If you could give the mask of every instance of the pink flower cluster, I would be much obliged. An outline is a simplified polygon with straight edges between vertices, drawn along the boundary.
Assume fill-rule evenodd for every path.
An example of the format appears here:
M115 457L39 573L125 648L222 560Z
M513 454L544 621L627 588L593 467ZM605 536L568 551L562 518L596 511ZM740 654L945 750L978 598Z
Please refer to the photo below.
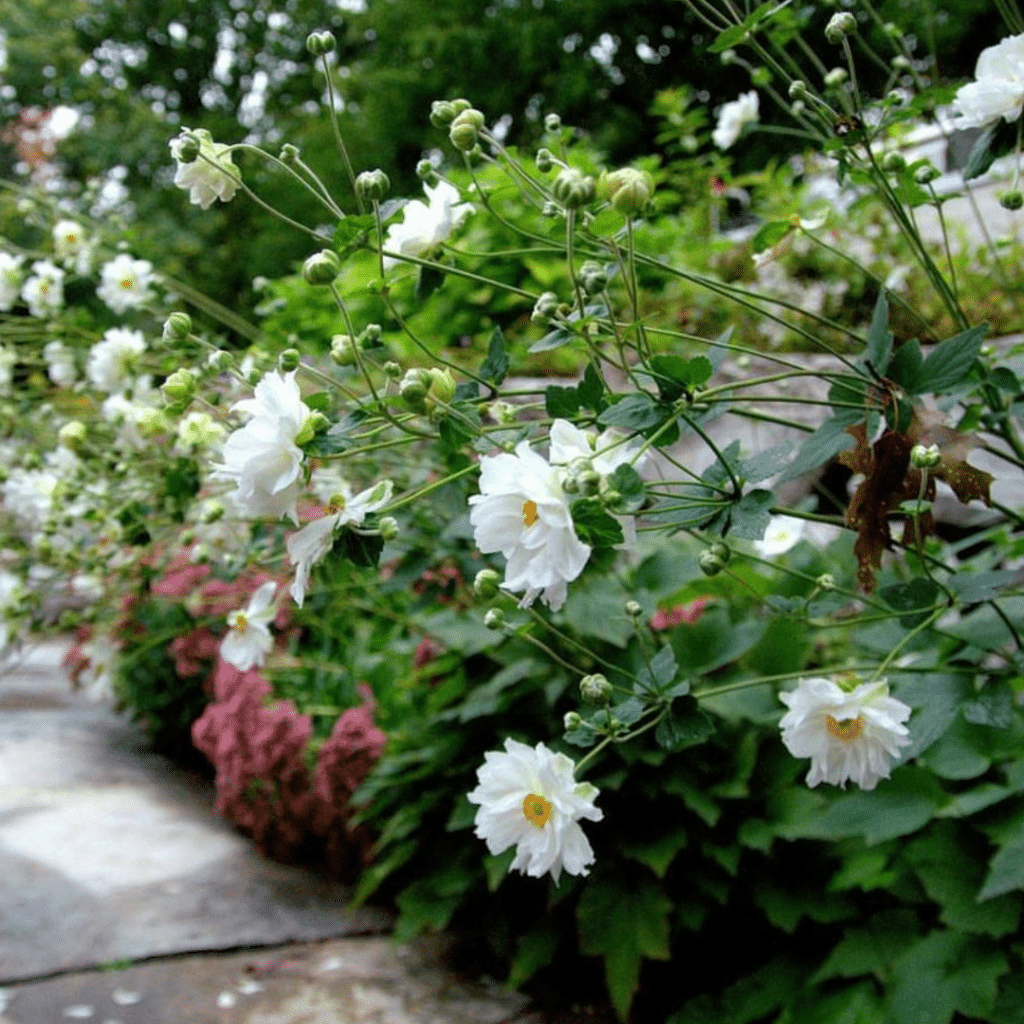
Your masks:
M366 831L348 829L352 795L370 771L383 749L386 737L372 722L373 703L368 688L363 688L364 704L342 713L330 737L320 747L312 773L304 759L313 729L310 716L299 713L291 700L271 701L271 685L255 670L243 673L220 659L214 675L214 700L193 727L193 742L212 762L216 771L216 809L252 837L261 853L283 861L305 859L320 853L334 872L345 877L369 857L370 837Z
M698 598L687 604L678 604L666 609L658 609L650 619L650 628L654 631L665 631L681 624L692 624L698 621L705 607L712 601L709 597Z

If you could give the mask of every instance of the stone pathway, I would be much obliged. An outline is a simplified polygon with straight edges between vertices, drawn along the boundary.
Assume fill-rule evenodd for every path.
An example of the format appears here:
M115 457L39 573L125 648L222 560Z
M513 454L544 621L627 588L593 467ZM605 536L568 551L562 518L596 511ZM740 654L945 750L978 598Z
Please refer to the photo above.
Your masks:
M248 840L212 811L212 787L149 751L144 734L129 721L72 689L60 665L65 647L52 643L37 646L20 662L0 669L0 1024L54 1024L79 1019L105 1024L492 1024L542 1024L549 1019L520 996L465 978L450 961L456 942L448 935L397 945L391 941L392 915L376 907L348 908L350 889L303 868L278 864L260 857Z

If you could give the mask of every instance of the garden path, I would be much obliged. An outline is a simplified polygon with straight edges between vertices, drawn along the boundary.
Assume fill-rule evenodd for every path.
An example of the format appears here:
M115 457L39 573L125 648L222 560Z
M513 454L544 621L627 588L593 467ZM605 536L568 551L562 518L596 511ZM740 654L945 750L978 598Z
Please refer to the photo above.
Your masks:
M214 813L211 785L149 751L144 732L120 715L73 690L60 663L67 645L46 642L0 672L0 1024L50 1024L78 1018L102 1024L456 1024L537 1024L545 1018L529 1010L526 998L467 980L452 964L457 945L450 935L396 945L390 939L392 916L377 907L349 908L350 889L308 870L262 859L250 842Z

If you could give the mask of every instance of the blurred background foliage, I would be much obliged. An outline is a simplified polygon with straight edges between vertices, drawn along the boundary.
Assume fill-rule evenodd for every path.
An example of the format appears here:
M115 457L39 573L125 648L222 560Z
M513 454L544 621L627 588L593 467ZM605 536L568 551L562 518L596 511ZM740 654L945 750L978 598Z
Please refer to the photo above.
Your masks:
M60 0L61 18L46 0L0 0L6 63L0 77L0 178L17 180L26 176L24 136L47 110L66 105L80 113L79 127L61 144L61 189L72 190L91 180L108 186L94 212L106 220L145 221L148 230L131 239L136 255L153 259L172 276L186 271L193 286L244 314L255 302L252 279L284 275L311 250L300 235L244 202L199 211L172 188L167 143L180 126L208 129L219 142L247 141L273 149L283 140L297 144L336 194L345 195L344 175L321 106L324 76L305 51L305 36L313 29L332 29L340 45L331 59L346 139L356 170L378 166L391 174L395 195L419 195L414 164L445 140L427 121L431 100L466 95L517 146L537 145L549 110L589 135L597 153L612 166L672 148L659 140L653 105L662 90L689 84L709 111L750 86L748 72L704 52L714 33L676 0L244 0ZM933 53L941 54L940 77L960 78L971 73L977 53L999 35L993 0L947 0L941 7L904 0L882 0L877 9L881 21L894 21L914 37L923 69ZM322 215L277 175L246 153L237 158L247 181L267 202L310 224ZM761 133L749 138L735 167L752 171L785 152L787 137ZM813 32L832 14L832 6L796 2L787 15ZM867 91L885 87L887 77L864 60ZM763 103L762 121L785 123L785 115ZM0 223L0 231L17 241L19 225ZM866 23L862 31L869 44L880 28Z

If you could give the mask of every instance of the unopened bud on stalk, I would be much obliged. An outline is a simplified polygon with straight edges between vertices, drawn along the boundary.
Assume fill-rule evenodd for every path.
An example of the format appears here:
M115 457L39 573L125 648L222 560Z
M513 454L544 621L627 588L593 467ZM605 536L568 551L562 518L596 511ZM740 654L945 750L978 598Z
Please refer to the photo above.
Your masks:
M356 363L357 359L354 340L349 334L339 334L332 337L330 354L333 361L340 366L350 366Z
M570 711L565 714L563 720L563 725L566 731L569 731L580 728L583 724L583 720L579 713Z
M751 74L751 83L756 86L762 88L766 87L771 84L773 77L770 70L764 66L757 66L752 69Z
M721 52L720 56L720 60L722 64L727 66L735 63L737 59L737 54L735 50L730 48Z
M565 168L560 171L552 185L552 191L556 199L568 208L578 208L593 201L595 194L595 185L594 180L590 175L585 175L576 168Z
M390 189L390 181L386 173L378 168L373 170L361 172L355 179L355 191L363 200L371 202L384 200Z
M538 169L542 173L547 173L551 171L555 165L555 159L552 153L547 148L539 148L535 157L535 163Z
M283 374L297 369L300 364L300 354L298 350L294 348L289 348L284 350L279 354L278 361L278 368Z
M74 420L66 423L62 426L58 432L58 441L60 445L69 449L74 450L83 444L87 436L87 427L80 421Z
M307 51L312 55L317 57L326 55L334 51L336 47L336 41L334 36L329 30L311 32L307 37L306 42Z
M418 162L416 166L416 174L418 178L426 184L432 187L437 185L439 178L434 166L428 159L423 159Z
M798 116L804 113L806 106L805 102L802 100L796 100L791 104L790 111L794 116Z
M474 578L473 589L475 596L482 600L490 600L496 597L500 591L501 575L493 569L483 569L478 572Z
M174 341L187 339L192 330L192 322L188 314L178 311L170 313L163 326L162 336L164 340Z
M809 90L806 82L798 79L790 83L788 90L789 99L804 99L808 94Z
M234 361L230 353L224 350L217 350L210 353L206 361L207 368L216 373L221 373L226 372L232 368Z
M941 176L941 173L933 164L927 163L915 169L914 176L915 180L918 184L925 185L930 183Z
M834 67L824 75L824 83L827 88L837 88L847 81L848 75L847 71L843 68L839 67Z
M998 197L1001 206L1006 209L1012 211L1020 210L1024 204L1024 194L1019 190L1013 190L1002 193Z
M912 465L920 469L929 468L933 468L941 463L941 455L938 446L934 444L926 447L919 444L913 446L910 453L910 460Z
M332 250L323 250L307 258L303 266L303 276L310 285L329 285L335 280L340 272L341 266L338 256Z
M516 407L511 403L501 400L496 400L487 407L488 414L493 421L503 426L507 426L514 425L517 421L517 416Z
M382 368L384 373L389 379L396 380L401 376L401 368L400 364L394 361L387 361Z
M201 151L201 141L193 132L183 131L177 142L174 153L176 161L181 164L189 164L198 159Z
M386 516L380 519L379 524L380 535L386 543L394 540L399 536L400 530L397 520L394 517Z
M883 158L881 164L883 171L890 173L897 173L906 168L906 161L903 155L897 152L888 152Z
M834 590L836 586L836 582L832 574L826 573L818 577L815 582L818 589L824 591L830 591Z
M580 269L579 274L579 281L585 293L590 296L600 293L608 286L608 275L603 264L595 261L586 261Z
M547 113L545 117L544 124L545 130L549 132L556 132L560 130L562 124L560 116L556 113Z
M595 673L582 678L580 684L581 695L584 700L594 703L604 703L610 699L613 691L612 685L603 674Z
M432 382L431 376L428 370L420 368L414 368L407 371L399 385L399 393L401 397L414 411L421 412L425 410L425 401Z
M359 336L359 340L361 347L365 350L382 347L381 336L382 338L382 329L381 325L375 323L371 323L366 325Z
M825 34L828 41L833 44L838 44L849 35L856 31L857 24L854 15L849 12L841 12L832 16L825 29Z
M558 310L559 304L558 296L554 292L546 291L540 295L535 305L531 315L531 321L538 324L547 325Z
M643 612L642 606L636 600L629 600L625 603L624 610L627 616L631 618L636 619L642 616Z
M429 368L428 373L431 381L427 393L427 403L428 409L435 403L447 405L451 402L455 395L456 389L456 383L451 371L447 369Z
M610 173L603 173L597 183L596 192L599 197L608 201L617 212L628 218L635 217L643 211L653 195L654 187L653 179L649 173L632 168L623 168Z
M434 127L442 129L449 127L458 114L472 106L468 100L461 99L433 101L431 106L430 121Z
M716 554L709 549L702 552L699 559L699 565L702 572L709 577L716 575L725 568L725 562Z
M278 158L285 165L290 166L298 161L300 157L300 151L298 147L290 143L285 143L280 150Z
M900 53L892 58L891 63L892 68L897 71L905 71L910 69L911 65L909 59Z
M167 401L175 405L189 404L196 394L196 375L191 369L182 368L169 375L161 386L161 391Z
M499 630L504 628L506 623L504 612L498 608L491 608L486 613L484 619L485 627L492 630Z
M467 153L473 150L477 143L479 131L484 127L485 117L482 112L473 108L468 108L459 113L451 123L449 131L449 137L455 147L461 151Z

